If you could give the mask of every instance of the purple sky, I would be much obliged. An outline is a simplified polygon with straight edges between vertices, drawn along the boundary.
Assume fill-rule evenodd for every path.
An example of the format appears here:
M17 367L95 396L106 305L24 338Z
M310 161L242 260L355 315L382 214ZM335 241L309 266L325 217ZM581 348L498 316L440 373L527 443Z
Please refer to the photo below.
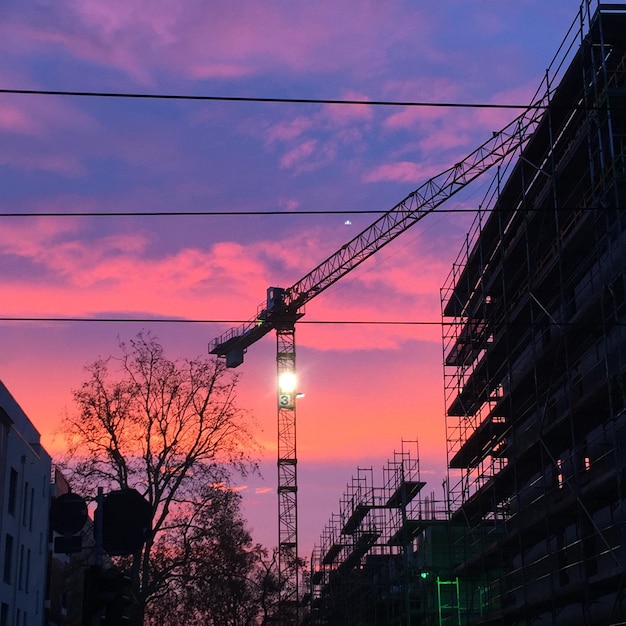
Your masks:
M281 211L292 215L76 217L0 217L1 317L96 317L246 320L253 316L269 285L290 286L374 220L376 215L293 215L303 211L388 210L430 177L460 160L513 118L516 111L501 109L264 103L0 94L0 213L200 211ZM579 3L563 0L378 2L272 0L268 2L91 0L23 2L8 0L0 4L0 88L8 89L301 99L528 104L575 15ZM440 329L435 325L385 327L301 324L298 329L298 368L306 394L298 413L300 552L308 556L357 466L382 467L404 440L420 439L422 476L437 489L446 467ZM80 323L0 321L0 376L43 435L43 444L53 451L60 441L52 436L64 411L72 411L71 392L84 379L83 364L116 351L117 337L128 339L142 329L154 331L172 357L206 355L207 343L234 324ZM308 305L305 321L439 321L440 291L472 218L444 212L429 217ZM254 413L265 452L265 478L240 485L255 538L269 546L276 540L275 449L275 345L271 335L251 348L241 369L240 404ZM480 179L444 208L476 208L490 181Z

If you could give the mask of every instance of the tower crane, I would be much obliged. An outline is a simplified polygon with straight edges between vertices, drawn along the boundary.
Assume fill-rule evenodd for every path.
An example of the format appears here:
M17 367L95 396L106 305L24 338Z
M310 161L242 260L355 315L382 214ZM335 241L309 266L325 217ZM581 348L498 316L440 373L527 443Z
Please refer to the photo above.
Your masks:
M209 352L225 359L227 366L234 368L242 364L247 349L271 331L276 331L277 344L278 404L278 567L280 581L292 580L280 602L298 603L298 570L293 568L293 558L298 555L297 511L296 406L296 389L282 387L281 382L285 375L295 375L295 324L304 314L304 306L310 301L423 218L482 174L502 161L525 143L540 122L548 103L548 92L543 97L458 163L428 180L290 287L268 287L266 300L257 308L256 316L240 326L232 328L209 343Z

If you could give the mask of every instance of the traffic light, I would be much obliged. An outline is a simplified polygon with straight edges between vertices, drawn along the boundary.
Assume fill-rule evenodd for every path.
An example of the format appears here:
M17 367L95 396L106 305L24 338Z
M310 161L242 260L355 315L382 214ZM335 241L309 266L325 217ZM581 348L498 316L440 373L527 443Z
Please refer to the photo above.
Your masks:
M107 602L105 608L104 626L118 626L122 624L131 624L138 602L133 590L131 578L122 572L112 571L105 583L105 587L107 590Z
M91 566L85 572L83 595L83 626L92 626L96 617L96 623L102 626L119 626L125 624L131 625L137 612L138 600L134 592L131 577L116 568L104 569L100 566Z
M100 605L100 597L98 591L98 576L101 568L94 566L90 566L84 571L82 602L82 626L91 626L93 623L93 616L100 612L104 607Z

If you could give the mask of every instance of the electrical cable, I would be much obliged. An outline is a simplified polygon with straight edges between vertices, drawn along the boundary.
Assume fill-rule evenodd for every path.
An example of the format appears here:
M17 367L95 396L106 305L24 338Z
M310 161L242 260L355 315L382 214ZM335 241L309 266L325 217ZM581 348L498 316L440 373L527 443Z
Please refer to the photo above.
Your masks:
M87 211L67 212L63 211L45 212L0 212L0 218L18 218L23 217L27 218L48 217L171 217L180 216L185 217L202 216L227 217L252 216L292 216L315 215L382 215L390 211L382 209L363 210L333 210L267 211L258 210L238 211L191 211L187 210L115 211ZM438 208L436 213L441 214L449 213L476 214L476 208ZM602 210L606 212L606 208L592 207L564 207L550 210L563 211L587 211ZM538 213L546 210L541 208L526 208L518 210L519 213ZM508 214L512 211L508 208L499 208L495 207L485 212L492 213L503 212ZM614 207L613 210L624 210L620 207Z
M22 89L10 88L0 88L0 94L58 96L98 98L171 100L192 101L259 103L345 105L419 107L462 108L503 109L526 110L531 109L546 109L547 105L476 103L430 102L344 99L288 98L271 97L219 96L180 94L138 93L126 92L99 92L67 90Z
M176 324L245 324L251 321L250 319L205 319L183 318L139 318L105 317L101 318L83 317L34 316L0 316L0 322L75 323L150 323L165 324L169 323ZM298 325L367 325L390 326L458 326L460 322L443 320L438 321L420 320L298 320ZM554 322L546 325L548 326L586 328L590 329L603 327L608 325L613 326L624 326L626 323L614 321L609 324L601 322L595 323L560 323ZM495 324L494 327L515 327L526 328L547 326L543 324L510 324Z
M251 320L215 319L194 319L172 318L118 318L114 317L100 318L81 317L11 316L0 316L0 322L65 322L72 323L76 322L115 323L173 323L178 324L182 323L189 324L245 324ZM297 324L326 325L387 325L391 326L412 325L441 325L442 321L421 321L393 320L389 321L379 320L299 320Z
M5 217L136 217L147 216L151 217L170 216L276 216L323 215L342 215L371 214L380 215L389 211L381 210L313 210L291 211L191 211L182 210L178 211L169 210L159 211L116 211L106 212L102 211L90 212L65 212L61 211L49 212L0 212L0 218ZM475 213L475 209L444 209L437 212L441 213Z

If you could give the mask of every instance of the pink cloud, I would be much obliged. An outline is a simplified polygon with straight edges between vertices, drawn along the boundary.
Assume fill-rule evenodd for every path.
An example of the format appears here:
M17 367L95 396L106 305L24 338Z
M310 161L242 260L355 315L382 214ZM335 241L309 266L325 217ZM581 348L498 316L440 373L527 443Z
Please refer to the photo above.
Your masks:
M280 167L287 169L291 169L296 167L303 168L311 167L309 159L313 154L317 145L317 141L313 139L309 139L294 148L284 155L280 160Z
M4 254L16 255L37 265L37 275L31 280L4 278L2 286L6 294L6 315L90 315L117 310L142 315L148 311L157 316L252 319L270 283L288 287L292 282L280 282L280 275L290 275L294 281L317 264L323 255L322 250L331 248L341 236L336 229L320 228L294 234L289 246L277 246L273 240L263 240L246 246L233 242L221 242L206 250L184 248L156 259L146 253L151 238L140 232L110 235L90 240L83 239L77 220L41 220L1 227ZM438 293L437 277L442 273L440 261L418 252L419 247L407 240L407 246L390 255L381 253L376 263L368 262L336 288L316 300L314 311L317 319L385 319L386 313L380 307L378 293L382 293L394 319L400 310L404 319L432 319L435 315L432 303L424 309L423 293ZM371 337L358 339L361 328L327 330L317 326L312 340L321 349L359 349L371 344ZM378 332L378 346L393 347L407 334L404 327L388 327ZM353 291L345 298L345 289Z
M265 133L265 141L270 145L276 142L282 142L291 141L300 138L308 130L312 129L312 119L301 116L288 120L281 120L269 128Z
M0 128L6 131L33 137L43 137L50 136L53 132L72 130L81 132L92 131L98 127L98 123L75 102L55 96L44 96L36 98L32 96L15 94L7 94L2 96L3 100L0 104ZM6 80L14 81L10 78Z
M425 178L423 172L423 168L416 163L407 161L381 165L374 168L363 176L363 181L367 183L387 181L409 182L413 183Z
M386 81L384 87L385 94L390 100L420 103L449 103L458 102L462 86L461 82L451 77L434 77L422 76L418 73L415 78L400 80L394 79ZM392 110L386 120L385 125L391 128L400 128L407 123L413 124L415 120L429 120L438 119L445 115L446 109L436 106L431 107L425 106L415 106Z
M402 150L408 154L411 150L421 162L433 160L431 155L438 155L439 161L445 154L451 163L462 158L473 144L477 146L489 139L492 133L508 125L522 110L489 108L460 108L415 106L393 111L384 121L383 128L390 133L404 132L415 138L397 151L398 157ZM418 89L420 81L391 82L385 87L391 92L397 92L400 98L417 101L451 103L462 101L472 102L474 96L463 97L460 83L454 83L448 78L425 81L425 90L429 97L415 97L415 93L424 93ZM535 82L525 86L500 91L491 97L493 104L520 104L529 103L536 86ZM397 166L384 165L377 171L368 173L367 180L386 179L395 180L397 176L402 176L402 169ZM429 176L435 175L449 166L443 165L439 171L431 166ZM427 176L421 176L413 180L423 180Z
M292 212L296 211L301 206L301 202L299 200L291 198L285 198L278 201L278 206L288 212Z
M425 154L435 154L455 149L458 155L458 149L467 149L473 137L468 130L461 128L447 128L443 130L432 134L419 142L420 148ZM484 142L478 137L476 139L476 147ZM491 135L484 133L484 140L488 139Z
M30 24L21 27L23 38L32 45L37 45L40 51L60 49L70 53L73 57L108 67L115 67L122 70L140 82L151 83L151 71L145 63L145 50L141 50L142 43L139 29L131 35L132 23L127 24L126 33L112 32L108 24L95 24L85 18L85 11L73 15L68 13L65 20L73 21L73 27L63 31L55 29L53 24L40 24L36 27ZM81 7L83 3L78 3L76 7Z
M62 48L79 58L122 70L144 83L153 82L156 67L169 68L179 77L200 79L219 78L263 73L267 68L283 68L300 73L315 70L331 70L339 66L365 68L381 63L386 50L395 41L402 41L411 31L409 24L419 22L424 33L429 22L421 15L406 16L406 8L384 6L370 0L361 3L356 14L352 6L323 0L313 5L286 3L249 3L239 6L224 2L205 3L200 0L191 0L183 5L166 1L149 3L141 0L129 4L121 0L112 0L104 5L93 0L86 1L63 6L63 30L54 27L57 22L53 14L44 19L25 15L23 24L16 21L6 26L8 35L20 31L19 41L23 47L36 44L41 51ZM381 30L380 24L389 21L397 23L393 31Z
M250 128L249 132L254 135L261 133L266 147L278 147L282 152L279 162L280 167L298 172L316 170L337 159L339 153L348 150L360 150L363 143L363 136L370 122L374 119L374 111L369 107L358 105L324 105L321 109L316 110L307 118L299 114L291 118L282 118L279 122L270 124L261 130L256 126ZM348 92L342 96L347 99L367 100L365 97L354 92Z
M238 493L242 493L248 490L248 486L246 485L236 485L234 486L230 486L228 489L233 492Z
M24 134L32 134L34 130L32 118L26 114L22 108L7 103L0 105L0 127L3 131Z
M7 153L2 154L2 148L0 148L0 163L27 171L34 171L51 172L72 178L80 177L86 175L86 168L79 158L71 155L58 153L56 154L32 153L24 154L15 153L11 155Z
M360 104L327 104L323 106L322 113L334 126L339 126L350 125L356 123L361 123L373 121L375 114L373 107ZM356 92L351 89L342 93L338 99L348 101L353 101L366 102L372 99L364 94Z
M251 73L250 69L244 64L238 64L222 62L207 63L200 65L194 64L188 69L189 78L199 80L203 80L207 78L230 79L245 77Z
M283 120L266 131L263 140L267 146L277 146L283 152L279 160L280 167L298 172L311 171L321 168L336 160L340 153L344 159L348 153L357 153L361 150L366 129L363 122L369 120L374 113L364 111L365 107L353 106L347 107L337 106L345 111L329 114L331 108L330 104L324 111L307 118L299 116L291 120ZM254 128L253 135L258 132Z
M420 106L398 108L386 118L383 123L383 127L389 131L400 131L408 129L422 128L426 128L442 120L446 115L445 109L440 107Z

